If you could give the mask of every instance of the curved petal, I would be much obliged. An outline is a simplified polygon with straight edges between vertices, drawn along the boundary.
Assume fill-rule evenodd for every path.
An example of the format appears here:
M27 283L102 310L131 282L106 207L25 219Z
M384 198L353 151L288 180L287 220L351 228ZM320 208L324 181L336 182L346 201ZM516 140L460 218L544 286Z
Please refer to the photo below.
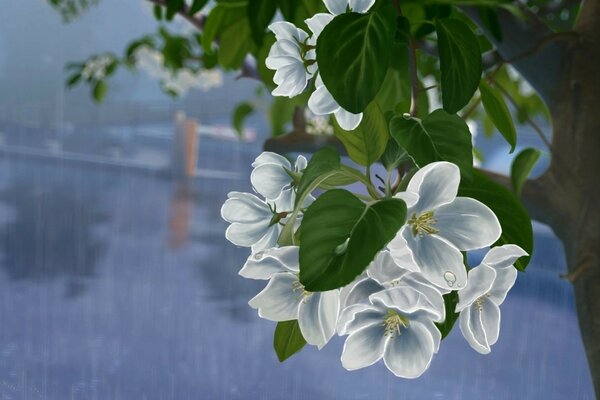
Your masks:
M428 299L425 295L416 289L405 284L400 286L391 288L374 294L369 297L370 301L377 306L386 309L394 309L403 315L410 316L417 313L421 316L427 315L434 320L440 320L440 313L432 303Z
M372 294L376 293L385 289L385 288L376 281L372 279L368 278L364 278L352 286L350 290L347 291L343 301L343 307L345 307L357 304L369 303L368 297Z
M328 13L318 13L312 17L305 20L305 22L310 30L311 30L316 40L324 28L334 17L334 16Z
M420 271L425 278L435 285L445 289L454 290L460 289L466 285L467 277L467 273L463 261L463 256L456 248L434 235L414 236L409 228L403 231L403 236L412 252L413 258L416 264L420 267Z
M349 334L348 330L348 326L354 319L355 315L359 312L372 308L371 304L366 304L357 304L345 307L341 311L336 324L336 330L339 335L345 335Z
M322 86L317 86L316 90L312 93L308 101L308 106L311 111L316 115L327 115L333 113L339 109L340 107L325 86L321 85Z
M354 12L361 13L365 13L372 7L375 2L375 0L349 0L349 5L350 9Z
M439 347L442 339L442 336L440 331L437 327L432 321L425 319L420 319L419 322L423 324L424 327L428 330L432 337L434 344L434 353L437 353L439 351Z
M394 260L388 251L380 251L375 258L367 268L367 275L381 285L387 284L398 280L408 272L407 270L400 267Z
M412 252L408 246L407 242L404 238L403 234L404 230L409 230L405 227L403 227L387 246L393 259L396 264L409 271L414 272L419 272L420 268L419 267L414 260Z
M496 216L489 207L474 199L463 197L457 197L452 203L439 207L435 212L434 217L436 221L436 228L440 231L436 234L443 238L460 250L465 251L486 247L496 242L502 232L500 224Z
M281 193L276 199L270 201L274 209L278 212L291 212L294 208L295 196L295 192L291 189L284 189ZM302 206L307 206L306 201Z
M328 11L335 16L346 12L348 5L348 0L323 0Z
M278 86L271 92L275 96L282 96L293 97L301 93L306 88L309 77L306 72L302 63L297 63L284 66L276 70L273 80Z
M390 339L386 347L384 355L384 362L388 369L395 375L399 377L412 379L421 376L428 368L433 357L435 345L430 332L423 324L411 321L409 328L404 330L399 334Z
M251 279L260 279L265 280L271 278L273 274L283 272L298 272L298 247L294 246L286 246L288 247L275 248L257 252L248 257L247 261L239 272L240 276Z
M481 316L481 321L484 332L485 331L489 347L493 345L497 342L499 335L500 325L501 319L501 315L499 307L491 301L484 301L482 305Z
M268 228L264 236L257 242L251 246L252 253L256 253L268 249L275 247L277 244L278 239L281 232L281 226L277 225L273 225Z
M416 290L422 294L435 311L436 316L432 319L438 323L444 321L446 316L444 299L440 290L432 285L419 274L408 274L399 282L398 287L407 286Z
M339 291L335 290L331 291L311 294L300 303L298 317L299 326L303 336L309 344L317 346L320 350L329 341L335 332L336 323L339 312Z
M473 349L482 354L488 354L491 350L489 346L487 336L482 324L481 313L478 307L472 305L462 311L459 316L459 326L463 336Z
M354 114L340 107L334 113L335 117L338 123L341 128L347 131L351 131L357 128L362 120L363 115L362 113Z
M286 321L298 318L298 307L303 298L302 293L294 292L294 286L298 280L296 276L290 273L278 273L273 276L265 288L260 293L250 300L248 304L253 308L258 309L258 315L262 318L274 321Z
M254 161L251 165L254 169L260 165L269 163L272 164L277 164L287 169L291 169L291 164L288 159L281 155L273 152L269 152L265 151L260 154Z
M418 213L434 210L440 206L452 202L456 197L460 180L460 172L457 166L448 162L435 162L429 164L417 171L410 181L407 188L407 192L417 193L420 199L411 211Z
M267 28L272 31L275 35L277 40L286 39L293 39L300 43L304 42L307 38L308 34L291 23L286 21L280 21L272 23Z
M348 370L354 370L366 367L372 365L381 359L385 350L388 337L384 335L384 326L381 324L373 324L354 332L346 339L343 349L341 360L343 367Z
M406 204L407 208L411 208L412 207L417 203L419 199L419 195L417 193L409 192L399 192L394 195L394 197L403 200Z
M496 277L491 288L489 292L489 299L497 305L501 305L505 299L508 292L513 286L516 280L517 276L517 270L512 267L504 268L496 269ZM484 266L485 264L481 265Z
M266 203L265 203L257 197L249 193L234 192L230 192L227 199L221 208L221 218L230 223L236 222L243 223L253 223L265 221L270 221L272 215Z
M482 263L496 269L512 267L519 257L528 256L528 253L518 246L513 244L508 244L501 246L495 247L489 250L487 254L483 257Z
M383 322L386 316L386 310L380 307L376 307L372 306L364 307L362 309L354 308L355 311L352 318L348 322L345 326L345 332L349 334L364 328L371 325L379 325L383 326Z
M305 169L306 169L308 161L307 160L303 155L299 155L296 160L295 165L295 172L301 172Z
M483 296L490 291L496 277L496 272L492 268L482 265L470 270L469 272L466 286L458 292L459 300L458 304L456 305L455 312L459 312L471 305L479 298Z
M237 246L248 247L252 246L262 241L265 236L269 233L270 229L267 222L258 222L256 223L232 223L227 229L225 233L226 239ZM266 248L266 243L264 248Z
M267 199L272 200L278 198L284 188L290 185L292 180L290 176L281 165L277 164L266 163L258 166L252 170L250 179L253 186L256 191Z

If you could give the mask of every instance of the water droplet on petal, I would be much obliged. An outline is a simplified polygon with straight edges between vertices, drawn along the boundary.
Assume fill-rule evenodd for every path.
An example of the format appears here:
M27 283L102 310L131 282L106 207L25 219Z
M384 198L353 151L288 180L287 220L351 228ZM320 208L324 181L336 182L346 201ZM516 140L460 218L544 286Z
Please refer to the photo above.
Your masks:
M446 271L443 276L444 276L445 281L447 282L450 287L452 287L456 281L456 277L455 274L449 271Z
M257 260L257 261L262 259L264 255L264 251L261 251L259 252L254 255L254 259Z

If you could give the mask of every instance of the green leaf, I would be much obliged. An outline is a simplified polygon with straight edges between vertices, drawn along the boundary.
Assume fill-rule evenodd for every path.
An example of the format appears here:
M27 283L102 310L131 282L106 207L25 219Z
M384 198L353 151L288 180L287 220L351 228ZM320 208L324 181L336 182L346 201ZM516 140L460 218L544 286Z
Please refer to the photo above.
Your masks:
M243 102L239 104L234 110L232 116L232 124L234 128L240 137L244 136L243 135L243 127L245 119L251 114L253 113L254 109L253 105L248 102Z
M381 162L388 172L398 167L401 163L409 160L410 158L405 150L399 146L397 142L393 139L389 139L385 150L381 157Z
M460 314L455 312L456 305L458 304L459 299L457 291L451 291L451 292L443 296L445 305L445 309L446 319L441 323L435 323L442 336L442 339L448 335L452 329L459 315Z
M93 97L95 101L99 103L103 101L106 95L107 91L107 86L106 82L101 80L102 81L97 81L93 89Z
M503 186L493 181L480 171L473 170L473 178L471 182L462 181L459 190L459 196L470 197L480 201L488 206L496 215L502 227L502 233L500 239L493 245L515 244L519 246L529 254L532 254L533 248L533 232L530 218L527 212L521 203L514 194ZM522 257L515 263L515 267L520 271L524 271L531 257Z
M280 362L284 361L301 350L305 346L306 342L302 334L297 320L293 320L287 321L278 322L274 334L273 346Z
M277 3L273 0L248 0L247 13L250 25L252 37L255 43L260 46L263 42L265 31L275 14L277 9Z
M170 21L171 20L172 20L177 13L185 4L185 0L167 0L166 3L166 19Z
M159 5L154 5L153 8L153 14L156 20L162 20L163 16L163 7Z
M249 21L248 18L241 18L221 33L220 37L218 57L219 62L225 69L239 69L243 63L246 55L254 50L255 45L251 37Z
M452 162L460 168L462 176L468 179L471 177L473 160L471 135L467 125L459 116L450 114L439 108L422 120L410 117L396 116L390 122L390 131L392 136L397 142L409 155L418 167L422 167L429 163L442 160Z
M406 220L406 204L398 199L385 199L368 206L351 193L342 189L335 189L326 192L316 199L307 210L304 215L301 226L299 258L300 262L300 281L308 291L325 291L343 287L351 282L363 272L376 255L396 234Z
M363 118L360 124L355 130L347 131L339 127L336 121L333 124L335 136L342 142L350 158L355 162L361 165L366 166L371 165L379 159L385 150L389 138L389 134L387 122L384 116L376 102L372 102L367 107L363 113Z
M542 153L538 150L533 148L526 148L517 155L514 159L511 168L511 179L514 190L517 196L520 196L523 185L527 179L533 168L540 157Z
M74 86L80 81L82 76L81 75L80 73L75 73L68 78L66 84L68 88L72 88Z
M450 18L436 20L441 76L442 101L445 110L452 114L457 112L468 103L478 87L482 71L482 64L479 43L476 37L467 24L457 19Z
M336 16L324 29L318 38L316 52L319 63L319 71L324 83L339 105L348 111L354 113L361 113L377 94L385 78L390 60L390 50L393 44L396 23L395 12L391 4L387 5L367 14L347 13Z
M325 147L316 152L311 158L302 174L302 176L296 190L296 198L295 205L302 204L305 198L317 187L324 181L332 176L339 171L341 166L339 153L333 147Z
M483 80L480 84L479 88L481 95L481 101L486 112L498 130L511 146L511 154L514 150L516 145L517 135L513 120L509 109L501 95L496 92L488 85Z
M393 55L383 83L375 98L375 100L384 114L389 111L393 111L400 102L410 102L411 94L410 79L408 65L408 48L406 45L395 43L392 49Z
M483 24L492 35L497 42L502 42L503 35L498 15L496 11L493 7L485 6L478 6L479 13L479 17Z
M218 3L211 11L207 18L202 34L202 45L205 52L210 52L214 41L222 32L241 19L247 18L246 13L246 2L243 2L235 7L232 5Z
M191 15L193 15L200 11L208 2L208 0L193 0L188 13Z

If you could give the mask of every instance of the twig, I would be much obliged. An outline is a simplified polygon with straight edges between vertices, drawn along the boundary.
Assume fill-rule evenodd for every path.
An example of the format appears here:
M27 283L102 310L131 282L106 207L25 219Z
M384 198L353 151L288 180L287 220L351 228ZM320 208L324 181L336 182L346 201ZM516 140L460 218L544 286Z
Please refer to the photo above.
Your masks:
M416 116L418 109L418 97L419 95L417 63L416 58L416 42L411 38L409 39L410 47L410 56L411 82L411 102L410 113L412 116Z
M546 46L551 43L558 40L573 40L579 38L579 34L574 31L565 31L561 32L556 32L551 34L544 37L540 40L531 48L505 60L506 63L513 63L533 55L540 51Z
M189 8L185 3L177 13L189 22L195 26L198 30L202 31L204 27L205 20L205 16L201 14L199 18L197 18L189 13ZM167 7L167 0L146 0L152 3L163 7Z

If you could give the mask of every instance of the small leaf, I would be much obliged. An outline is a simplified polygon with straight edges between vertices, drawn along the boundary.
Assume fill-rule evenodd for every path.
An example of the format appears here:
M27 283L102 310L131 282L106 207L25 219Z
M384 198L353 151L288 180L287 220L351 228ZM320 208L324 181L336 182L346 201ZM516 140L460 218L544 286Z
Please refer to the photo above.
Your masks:
M153 8L153 14L156 20L162 20L163 16L163 7L159 5L154 5Z
M443 339L449 334L453 327L459 315L460 314L455 312L456 305L458 304L459 299L457 291L451 291L451 292L443 296L445 305L445 311L446 319L441 323L436 323L436 325L441 334Z
M194 0L191 5L188 12L191 15L193 15L200 11L208 2L208 0Z
M523 185L527 179L533 168L540 157L542 153L538 150L533 148L526 148L517 155L514 159L511 168L511 177L513 188L517 196L520 196Z
M478 6L479 13L479 17L483 24L492 35L497 42L502 43L503 35L498 14L494 8L487 6Z
M185 0L167 0L166 5L167 9L166 10L166 19L170 21L171 20L173 19L176 14L180 11L185 4Z
M260 46L263 42L265 31L267 27L275 15L277 8L277 3L273 0L248 0L247 13L250 25L252 37L255 43Z
M69 77L66 83L67 87L70 88L76 85L81 79L81 74L79 73L75 73Z
M486 112L498 130L511 146L511 154L514 150L516 145L517 135L513 120L509 109L501 95L496 92L488 85L483 80L480 84L479 88L481 95L481 101Z
M463 176L468 179L471 175L473 161L471 135L467 125L459 116L447 114L443 109L438 109L422 120L416 118L397 116L390 121L390 131L392 136L414 161L417 166L422 167L432 162L439 161L448 161L457 165L460 169Z
M306 342L302 334L297 320L292 320L290 321L286 321L278 322L274 334L274 338L273 345L278 358L281 363L301 350L305 346Z
M319 63L319 71L326 87L341 107L352 113L361 113L377 94L385 78L390 60L392 46L396 25L396 17L392 6L389 4L367 14L347 13L336 16L324 29L318 38L316 52Z
M325 147L314 154L309 161L305 170L304 170L296 191L296 205L301 204L310 193L324 181L332 176L337 172L340 171L340 157L338 152L332 147Z
M343 144L350 158L355 162L361 165L366 166L371 165L379 159L385 150L389 137L388 124L384 116L376 102L371 102L367 107L363 113L363 118L359 126L354 131L347 131L339 127L338 123L334 121L334 134Z
M219 62L225 69L237 69L241 67L246 57L246 55L254 50L255 45L251 37L249 21L247 17L240 19L221 32L220 39L218 57Z
M95 101L99 103L102 102L106 95L107 91L107 86L106 82L101 80L101 81L96 82L93 89L93 97Z
M486 205L494 212L498 219L502 229L502 233L500 239L493 245L515 244L519 246L529 254L532 254L533 248L533 232L530 217L520 201L516 198L514 194L504 187L496 183L481 172L473 170L473 178L471 182L462 181L459 190L459 196L470 197L480 201ZM531 257L521 257L514 265L519 271L524 271Z
M406 221L406 206L404 202L396 198L382 200L368 206L351 193L342 189L334 189L324 193L313 202L304 214L301 227L299 256L300 262L300 281L308 291L325 291L343 287L351 282L366 269L377 253L385 247Z
M234 110L232 116L232 124L234 128L240 137L244 136L243 135L243 127L245 119L255 110L252 104L247 102L243 102L239 104Z
M436 27L438 38L441 78L442 101L445 110L449 113L454 114L464 107L470 100L478 87L482 71L482 63L479 43L476 36L466 24L458 19L449 18L436 20Z
M408 161L410 158L407 153L404 149L400 147L394 139L389 139L386 148L380 160L388 172L395 169L403 162Z

